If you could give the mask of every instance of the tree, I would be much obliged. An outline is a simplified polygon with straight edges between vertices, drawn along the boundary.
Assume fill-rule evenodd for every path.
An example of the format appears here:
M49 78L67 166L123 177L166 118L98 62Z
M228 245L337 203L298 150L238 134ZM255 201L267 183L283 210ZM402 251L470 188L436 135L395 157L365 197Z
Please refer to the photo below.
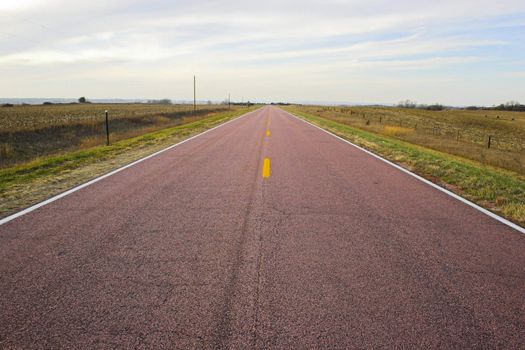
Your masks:
M510 101L504 104L500 104L499 106L493 107L493 109L507 111L525 111L525 105L521 105L519 102L515 101Z
M414 102L410 100L404 100L406 101L401 101L398 105L398 107L407 108L416 108L417 105L416 102Z
M80 97L78 100L79 103L86 103L87 101L85 97Z

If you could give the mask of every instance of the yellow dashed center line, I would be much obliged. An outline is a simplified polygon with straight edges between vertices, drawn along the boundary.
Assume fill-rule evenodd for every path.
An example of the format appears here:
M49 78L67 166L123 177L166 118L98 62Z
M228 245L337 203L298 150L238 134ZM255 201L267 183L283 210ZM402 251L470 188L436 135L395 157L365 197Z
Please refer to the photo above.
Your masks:
M270 175L270 159L268 158L264 158L262 174L263 179L264 178L268 178ZM270 126L271 120L270 116L269 116L266 122L266 130L265 134L267 138L268 137L270 136ZM269 140L266 140L265 145L266 147L268 144Z
M263 165L263 169L262 174L263 178L268 178L270 175L270 159L265 157Z

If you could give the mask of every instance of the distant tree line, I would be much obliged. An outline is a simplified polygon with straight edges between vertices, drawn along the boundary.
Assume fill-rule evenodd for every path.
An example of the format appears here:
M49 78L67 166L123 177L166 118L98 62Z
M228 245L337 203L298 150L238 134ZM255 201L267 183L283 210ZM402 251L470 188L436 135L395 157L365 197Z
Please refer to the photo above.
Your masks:
M504 104L500 104L499 106L494 107L495 110L512 111L525 111L525 105L518 103L520 102L514 101L510 101Z
M229 104L235 106L252 106L253 104L253 103L249 101L245 102L228 102L228 100L226 100L221 103L227 105Z
M463 109L470 110L489 110L512 111L518 111L522 112L525 111L525 105L521 104L516 101L510 101L506 103L495 106L490 107L478 106L468 106ZM436 111L440 111L446 109L447 107L438 103L429 105L423 104L417 104L416 102L409 100L405 100L400 102L399 102L397 106L403 108L420 109ZM449 108L455 108L453 107L448 107Z
M11 103L6 103L1 105L3 106L1 107L14 107L15 105ZM30 106L30 104L26 103L22 103L18 105L25 106Z
M172 104L172 101L169 99L161 99L159 100L148 100L147 103L150 104L157 104L168 105Z
M398 107L403 108L416 108L417 106L418 105L414 102L410 100L405 100L398 103Z
M146 103L158 105L168 105L172 104L171 100L168 98L164 98L160 100L148 100Z
M435 111L440 111L445 109L445 106L442 105L438 103L429 105L423 104L417 104L416 102L409 100L406 100L399 102L398 107L405 108L430 110Z
M525 105L518 103L520 102L512 101L506 102L508 103L498 105L498 106L489 107L471 106L466 107L465 109L470 110L490 110L509 111L517 111L521 112L525 111Z

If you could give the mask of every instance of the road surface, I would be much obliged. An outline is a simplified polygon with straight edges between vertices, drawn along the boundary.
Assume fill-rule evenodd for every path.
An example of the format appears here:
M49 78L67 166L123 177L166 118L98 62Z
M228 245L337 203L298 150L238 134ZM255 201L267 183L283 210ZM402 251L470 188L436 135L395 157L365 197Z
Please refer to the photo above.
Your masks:
M525 236L497 221L344 142L276 108L265 107L0 226L0 349L58 348L231 349L466 348L525 348Z

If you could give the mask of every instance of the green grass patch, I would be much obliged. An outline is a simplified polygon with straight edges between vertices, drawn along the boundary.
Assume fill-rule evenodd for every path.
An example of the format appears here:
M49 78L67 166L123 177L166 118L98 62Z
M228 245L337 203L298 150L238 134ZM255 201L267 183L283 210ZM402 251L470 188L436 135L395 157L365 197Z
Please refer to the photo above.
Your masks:
M400 164L406 168L478 204L523 226L525 225L525 177L513 172L482 164L475 161L433 150L383 135L376 134L297 110L292 107L286 109L298 116L316 125L369 150L387 159Z

